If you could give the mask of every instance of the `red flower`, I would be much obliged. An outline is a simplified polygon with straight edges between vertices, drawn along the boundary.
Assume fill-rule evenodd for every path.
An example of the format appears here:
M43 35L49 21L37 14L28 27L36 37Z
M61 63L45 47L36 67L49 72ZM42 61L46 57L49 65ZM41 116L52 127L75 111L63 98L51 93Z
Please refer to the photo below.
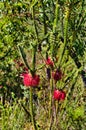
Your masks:
M32 77L30 74L26 73L21 75L23 76L23 82L25 86L31 86L32 84L31 85Z
M54 72L52 72L52 77L55 78L53 79L57 81L61 79L62 78L62 74L61 70L58 70L58 69Z
M60 100L61 95L61 91L58 90L54 90L53 98L56 100Z
M32 76L32 75L27 73L23 73L22 75L23 77L23 81L24 85L28 87L28 86L32 86L33 87L38 86L40 80L39 75L36 75Z
M45 61L46 65L48 65L52 67L54 66L54 64L50 57L48 57Z
M32 78L32 86L38 86L40 80L39 75L34 75Z
M66 95L67 94L63 91L61 91L61 95L60 99L63 100L65 99Z
M54 90L53 98L56 100L64 100L66 96L65 92L63 91L58 90Z

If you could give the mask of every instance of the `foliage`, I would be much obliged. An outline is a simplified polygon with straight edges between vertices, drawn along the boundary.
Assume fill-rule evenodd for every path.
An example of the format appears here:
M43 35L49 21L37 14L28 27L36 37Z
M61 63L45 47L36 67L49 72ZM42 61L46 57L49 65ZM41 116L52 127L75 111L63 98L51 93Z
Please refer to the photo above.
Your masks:
M84 68L86 64L86 46L85 42L86 20L86 9L85 11L86 4L85 0L78 1L74 0L34 0L30 1L26 0L5 0L0 1L0 65L0 90L1 102L0 106L1 108L0 112L1 114L2 130L11 129L15 130L20 129L22 130L33 129L33 124L35 129L44 130L50 129L55 130L68 130L85 129L85 116L84 105L85 107L84 98L84 83L83 83L85 76L82 72L86 73L86 71ZM40 77L40 82L39 86L32 88L26 88L23 84L22 80L20 77L21 74L26 72L31 73L33 77L36 72ZM55 88L66 93L66 97L64 101L53 101L53 92ZM52 74L53 70L55 74L57 69L61 71L62 75L58 81L54 81ZM46 65L46 60L50 58L52 59L51 66L48 61ZM36 122L36 126L34 125Z

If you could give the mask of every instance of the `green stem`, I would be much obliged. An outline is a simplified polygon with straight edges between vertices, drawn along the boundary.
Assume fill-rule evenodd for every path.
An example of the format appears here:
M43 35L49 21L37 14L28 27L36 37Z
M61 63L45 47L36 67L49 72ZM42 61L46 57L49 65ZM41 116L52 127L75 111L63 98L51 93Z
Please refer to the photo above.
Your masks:
M44 30L44 35L48 34L47 33L47 29L46 20L45 7L43 1L44 0L41 0L42 7L43 11L43 18Z
M33 45L33 49L32 58L32 68L33 72L32 74L33 76L36 70L35 65L36 67L36 53L37 45Z
M33 89L34 88L30 87L30 105L31 119L32 123L34 127L34 130L37 130L36 121L35 122L35 117L33 109ZM34 46L33 44L33 49L32 53L33 51L32 56L32 73L31 73L33 77L36 71L36 67L35 69L36 65L36 52L37 46L36 42Z
M45 11L45 6L43 2L43 0L41 0L41 2L43 13L43 19L44 31L44 36L48 35L47 34L47 30L46 17L47 17ZM48 46L46 54L47 55L49 53L47 53L50 48L50 44L48 40L48 37L45 38L45 39L48 44Z
M50 36L51 40L50 42L51 44L51 50L52 54L52 58L53 60L56 54L55 55L55 50L56 44L55 46L56 42L56 37L55 33L56 35L56 30L58 21L59 11L59 6L58 1L57 1L55 9L55 18L53 24L53 31Z
M49 117L51 117L52 109L52 95L53 83L53 79L50 79L50 99L49 112Z
M35 6L33 6L32 10L32 14L34 25L36 37L36 38L39 43L38 32L35 19Z
M53 32L51 32L50 37L51 49L52 60L54 58L55 50L54 51L55 41L55 34L54 36Z
M59 60L58 66L60 67L62 59L63 59L64 54L67 43L67 40L68 28L69 14L70 12L69 7L66 7L65 11L64 24L64 44L62 49L61 56Z
M63 25L63 21L64 17L63 19L64 12L63 14L63 9L61 7L61 21L60 19L61 23L61 27L62 37L64 37L64 30L63 27L64 29Z
M53 80L51 75L50 84L50 96L49 109L49 115L50 123L49 130L51 130L52 124L52 120L53 122L52 117L52 97L53 85ZM52 72L51 71L51 73L52 73Z
M20 46L18 46L21 56L25 64L32 74L33 72L29 65L28 64L26 57L26 53L25 55L23 48Z
M58 21L59 11L59 5L57 1L55 12L55 17L53 27L53 33L56 33L56 29Z
M55 105L55 114L54 125L57 125L57 121L59 108L59 101L56 101L54 105Z
M65 14L65 19L64 32L64 47L63 52L64 54L64 50L66 46L67 42L67 36L68 26L69 14L69 9L70 8L66 7Z
M34 117L33 104L33 97L32 93L33 95L32 87L30 87L30 108L31 120L34 127L34 130L38 130L37 129L36 123Z

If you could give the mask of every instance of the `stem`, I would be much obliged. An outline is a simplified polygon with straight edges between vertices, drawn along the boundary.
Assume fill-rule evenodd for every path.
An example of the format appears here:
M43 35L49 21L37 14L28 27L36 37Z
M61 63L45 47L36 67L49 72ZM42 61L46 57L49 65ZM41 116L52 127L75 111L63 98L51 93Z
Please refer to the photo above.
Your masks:
M37 129L36 123L34 117L33 104L33 98L32 91L32 87L30 87L30 108L31 120L34 127L34 130L38 130Z
M43 0L41 0L41 2L43 13L43 19L44 31L44 36L48 35L47 34L47 30L46 17L47 17L45 11L45 6L43 2ZM48 40L48 37L45 38L47 39L45 39L48 44L48 46L46 54L47 55L49 53L47 53L50 48L50 44Z
M67 43L67 36L68 26L69 14L69 8L67 6L65 13L65 19L64 32L64 43L63 54Z
M36 53L37 45L33 45L33 49L32 60L32 68L33 72L32 74L33 76L36 70L35 68L36 64L35 66L36 62Z
M4 91L2 98L2 104L4 107L5 103L5 93Z
M28 64L27 60L26 59L26 54L24 52L23 48L20 46L18 46L21 56L25 64L30 71L32 73L33 73L32 70Z
M66 7L65 13L64 24L64 44L62 50L61 55L58 66L60 67L62 59L63 59L63 57L67 43L67 37L68 27L69 15L70 12L69 7Z
M52 60L54 58L55 50L54 51L55 46L54 48L55 44L55 34L54 36L53 32L51 32L50 37L51 49Z
M63 18L64 20L63 15L63 9L61 7L61 21L60 19L61 23L61 27L62 37L64 37L64 32L63 29L64 31L63 27L64 29L63 24Z
M59 101L56 101L54 105L55 107L55 114L54 125L56 124L57 126L57 119L59 108Z
M57 1L56 6L55 13L55 17L53 27L53 33L56 33L56 29L58 21L59 11L59 5Z
M33 6L32 10L32 14L34 25L36 37L36 38L39 43L38 32L35 19L35 6Z
M56 30L58 21L59 9L59 5L57 1L55 9L55 18L53 22L53 30L51 34L50 33L50 37L51 41L50 39L51 47L52 58L53 60L55 53L55 49L54 51L55 47L55 44L56 38L54 34L56 33Z
M50 85L50 100L49 104L50 102L49 107L49 113L50 123L49 130L51 130L52 124L52 95L53 85L53 81L52 76L51 74ZM51 73L52 73L52 72L51 71Z
M34 88L30 87L30 105L31 119L32 123L34 127L34 130L38 130L37 129L35 118L33 107L33 89ZM33 77L36 71L36 67L35 69L36 65L36 56L37 44L35 43L36 44L31 46L33 46L32 57L32 73L31 73L32 75Z
M43 11L43 18L44 30L44 35L48 34L47 33L47 29L46 20L45 7L43 1L44 0L41 0L42 7Z
M50 107L49 112L49 117L51 117L52 109L52 95L53 83L53 79L50 79L50 105L49 109Z

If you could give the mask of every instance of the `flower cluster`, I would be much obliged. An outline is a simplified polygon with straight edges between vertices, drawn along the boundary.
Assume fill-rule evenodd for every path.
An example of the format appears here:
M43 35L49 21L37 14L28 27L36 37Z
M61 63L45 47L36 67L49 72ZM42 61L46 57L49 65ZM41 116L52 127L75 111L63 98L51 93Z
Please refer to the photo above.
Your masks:
M35 87L39 85L40 79L39 75L33 74L35 75L30 75L32 74L28 73L28 70L25 66L24 69L24 74L23 72L21 76L23 77L23 84L27 87L32 86L30 87ZM49 57L45 60L46 65L48 65L47 71L47 75L48 79L50 79L52 74L52 77L55 81L56 82L60 80L61 80L63 75L61 70L60 69L56 69L54 72L54 68L52 69L53 71L51 75L51 68L49 67L54 67L54 63L52 59ZM65 92L61 90L57 90L55 89L53 94L53 98L56 100L64 100L66 96L66 93Z
M40 78L38 74L37 76L36 73L33 77L31 74L27 73L24 73L22 74L23 80L24 85L28 87L29 86L34 87L39 85Z
M63 75L61 70L60 69L56 69L58 70L52 72L52 76L53 78L56 82L61 79L62 79L62 75ZM45 62L46 64L47 65L51 67L55 66L54 65L54 63L50 57L49 56ZM50 69L48 67L47 72L47 74L50 75ZM50 76L49 75L49 77L50 77Z
M64 91L58 90L54 90L53 98L56 100L64 100L66 96L66 93Z

